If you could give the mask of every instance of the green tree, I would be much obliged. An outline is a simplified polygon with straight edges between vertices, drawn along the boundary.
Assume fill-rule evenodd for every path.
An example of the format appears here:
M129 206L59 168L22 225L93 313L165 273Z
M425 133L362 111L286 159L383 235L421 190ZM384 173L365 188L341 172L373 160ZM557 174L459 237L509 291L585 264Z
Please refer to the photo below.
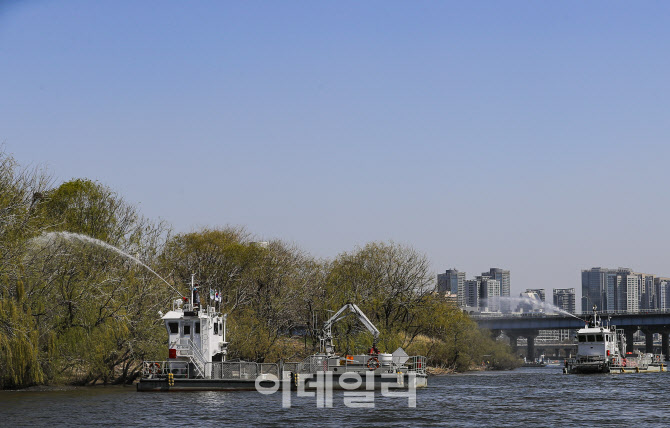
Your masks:
M222 298L222 311L232 314L229 320L231 342L231 356L261 361L271 356L281 355L277 348L294 349L281 339L295 327L304 325L304 311L301 306L305 289L309 288L312 279L318 276L318 265L297 249L278 241L263 243L254 242L245 229L228 227L223 229L207 229L197 232L173 236L169 241L161 258L163 270L169 272L175 283L186 284L193 273L197 276L199 287L205 297L212 290L220 291Z
M158 314L175 295L173 284L186 294L192 273L197 277L202 299L208 299L209 290L219 290L224 298L219 309L228 315L232 357L260 361L301 358L314 349L323 320L346 303L357 303L381 332L380 348L389 352L402 345L409 352L427 356L430 365L465 371L486 358L494 368L511 368L519 363L506 346L491 339L488 333L480 330L470 318L434 292L434 277L429 271L426 257L409 247L391 243L371 243L330 260L315 260L295 246L280 241L258 242L243 228L204 229L193 233L171 235L166 225L143 218L136 208L106 186L87 179L74 179L53 188L51 178L40 169L21 169L12 157L0 151L0 387L6 388L53 382L90 383L130 382L138 376L142 359L161 359L167 357L166 334ZM373 338L354 317L333 326L340 352L354 353L366 351ZM171 286L102 241L166 274ZM292 335L297 330L308 334L298 339Z
M26 271L27 286L26 291L41 322L38 327L43 349L47 349L49 341L54 342L58 357L50 360L49 374L52 380L63 378L75 379L80 383L130 381L138 374L140 358L156 355L160 347L138 346L138 340L158 345L160 333L154 328L157 324L156 314L169 298L170 293L164 283L132 260L78 235L52 234L32 241L29 267ZM139 216L134 208L105 186L86 180L73 180L44 193L44 202L40 207L42 219L50 231L67 231L110 242L126 253L150 263L155 258L166 232L164 225L153 223Z
M323 309L337 310L344 304L349 302L356 303L365 313L381 332L381 343L387 350L401 345L408 346L421 331L420 318L427 299L430 295L434 286L426 257L412 248L392 243L371 243L352 253L344 253L337 257L330 267L326 280L325 304ZM357 340L360 329L353 320L336 325L341 340L348 343L347 349ZM369 346L368 339L362 346Z
M36 212L42 198L42 194L52 179L40 169L21 169L11 156L0 150L0 387L18 387L42 382L44 378L40 363L40 349L39 338L35 331L35 322L26 293L24 278L24 258L28 240L40 230L39 216Z

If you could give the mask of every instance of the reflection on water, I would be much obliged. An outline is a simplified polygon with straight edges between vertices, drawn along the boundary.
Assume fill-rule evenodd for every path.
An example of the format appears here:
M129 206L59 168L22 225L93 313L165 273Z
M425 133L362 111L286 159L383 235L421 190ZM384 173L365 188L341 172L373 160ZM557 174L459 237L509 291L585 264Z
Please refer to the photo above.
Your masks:
M407 408L407 399L375 396L375 409L355 409L344 407L342 391L334 392L333 408L316 408L314 397L292 397L292 407L284 410L280 394L265 396L250 392L136 393L133 387L83 388L41 392L29 391L0 391L0 412L3 426L42 425L63 425L76 426L96 424L133 425L202 425L209 426L229 424L324 426L367 426L448 425L473 427L494 426L592 426L607 427L631 425L667 426L670 375L666 373L611 375L563 375L559 367L545 368L524 368L509 372L480 372L429 378L429 387L417 392L417 408Z

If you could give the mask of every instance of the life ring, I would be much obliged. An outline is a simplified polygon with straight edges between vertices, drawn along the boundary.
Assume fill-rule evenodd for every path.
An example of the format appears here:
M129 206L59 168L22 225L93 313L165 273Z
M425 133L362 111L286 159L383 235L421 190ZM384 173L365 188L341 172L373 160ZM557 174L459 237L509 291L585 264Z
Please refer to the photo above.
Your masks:
M161 373L161 366L158 362L154 363L153 372L153 373L157 375Z
M374 370L380 367L381 365L377 357L373 357L368 360L366 365L369 370Z

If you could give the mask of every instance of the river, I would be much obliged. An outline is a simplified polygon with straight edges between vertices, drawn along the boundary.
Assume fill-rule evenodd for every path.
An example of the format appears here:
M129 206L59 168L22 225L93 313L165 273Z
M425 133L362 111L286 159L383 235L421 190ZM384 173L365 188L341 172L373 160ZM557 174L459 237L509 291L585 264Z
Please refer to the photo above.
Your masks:
M254 391L238 392L139 393L132 387L95 387L40 391L0 391L1 426L86 426L97 424L121 426L136 425L158 426L177 425L210 426L234 425L295 426L343 426L385 427L447 425L464 427L577 426L613 427L618 426L668 426L669 409L668 402L670 375L666 373L609 375L563 375L559 367L523 368L506 372L482 372L430 377L428 387L417 391L415 408L408 407L408 398L386 397L376 392L372 408L350 408L345 405L343 391L333 392L332 408L316 408L316 397L297 397L295 391L291 395L291 408L282 408L282 394L262 395Z

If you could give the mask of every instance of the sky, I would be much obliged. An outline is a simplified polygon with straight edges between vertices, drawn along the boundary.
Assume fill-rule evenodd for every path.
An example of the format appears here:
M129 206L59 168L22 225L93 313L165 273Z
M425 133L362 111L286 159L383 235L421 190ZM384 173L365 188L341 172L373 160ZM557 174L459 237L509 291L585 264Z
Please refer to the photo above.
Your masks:
M174 1L0 0L0 142L21 164L46 167L58 182L85 177L110 186L148 217L166 221L179 232L241 224L261 239L283 239L317 257L330 258L373 241L395 241L425 253L435 274L455 267L471 278L494 266L510 269L513 294L531 288L576 287L579 301L582 268L627 266L641 272L670 276L669 250L670 60L670 2L401 1L331 2L295 1Z

